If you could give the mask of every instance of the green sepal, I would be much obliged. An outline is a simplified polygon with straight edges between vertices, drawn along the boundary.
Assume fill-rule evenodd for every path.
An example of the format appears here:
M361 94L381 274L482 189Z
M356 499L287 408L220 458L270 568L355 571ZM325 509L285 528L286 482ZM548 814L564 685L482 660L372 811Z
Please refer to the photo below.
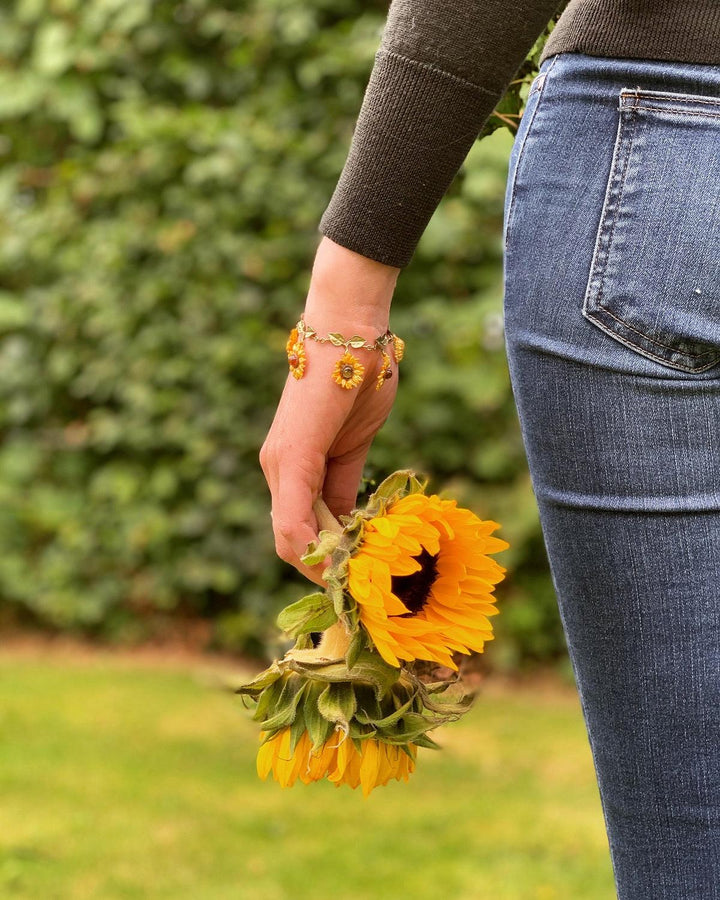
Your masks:
M330 683L348 682L371 685L379 701L396 682L399 675L399 670L389 665L378 655L368 650L361 651L353 668L349 671L345 662L334 662L328 663L327 659L317 656L315 651L301 651L289 650L282 663L295 672L307 675L312 678Z
M322 716L318 708L318 699L325 688L323 684L315 682L310 685L304 707L304 717L307 730L313 745L312 752L318 752L324 743L328 740L334 729L334 725Z
M407 712L400 719L395 728L382 731L395 741L410 742L414 742L432 728L437 726L440 722L435 722L430 718L420 713Z
M341 724L346 728L356 711L357 705L354 691L351 684L343 682L328 684L319 697L317 705L319 713L328 721Z
M412 470L398 470L383 480L369 499L365 511L366 515L372 516L382 514L385 508L408 494L420 493L424 491L427 481L421 482Z
M364 686L358 686L356 689L356 695L358 707L358 711L356 714L356 720L363 722L369 722L381 718L384 714L381 704L375 692L371 688Z
M351 738L355 740L362 740L375 736L375 730L369 726L361 724L354 718L350 724L349 733Z
M352 670L358 661L361 653L367 646L367 642L366 633L361 629L357 629L351 641L346 654L346 662L348 670Z
M277 624L280 629L295 637L302 634L322 631L328 628L337 621L337 615L333 609L331 600L325 592L315 592L304 597L282 610L277 619Z
M299 636L298 637L294 646L297 650L308 650L312 649L314 645L311 633L307 633Z
M260 719L256 712L254 717L256 721L261 721L262 730L275 730L290 725L294 721L297 708L306 690L308 682L297 674L291 674L285 681L281 692L272 710L271 714L264 719Z
M426 734L423 734L412 740L412 741L416 746L428 749L440 750L442 748L435 741Z
M276 661L268 668L260 673L252 679L239 685L235 689L235 693L252 695L257 694L282 677L282 671Z
M295 718L296 710L294 704L291 703L276 710L276 712L260 723L263 731L274 732L291 725Z
M304 706L299 706L296 711L296 715L290 727L290 754L292 755L295 751L298 742L302 734L306 729L304 710Z
M343 586L342 582L335 577L327 578L327 593L328 601L332 606L337 619L344 613L345 600Z
M269 711L274 711L280 698L284 686L282 682L278 680L269 685L259 696L256 708L253 715L254 721L261 721L267 717Z
M379 729L388 728L398 723L407 713L411 711L412 707L415 702L415 696L411 696L409 700L402 705L392 713L383 717L374 718L369 716L364 712L358 711L356 715L357 720L362 723L370 724Z
M319 540L310 542L305 552L301 557L301 561L310 567L319 564L337 548L343 536L332 531L322 530L318 534Z

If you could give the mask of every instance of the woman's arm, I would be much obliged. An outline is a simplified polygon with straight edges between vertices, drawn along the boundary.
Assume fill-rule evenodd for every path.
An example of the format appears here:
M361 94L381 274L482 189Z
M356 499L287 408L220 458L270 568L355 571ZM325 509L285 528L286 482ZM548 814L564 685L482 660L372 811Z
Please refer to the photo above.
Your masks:
M557 7L556 0L393 0L342 175L319 227L323 233L314 264L303 318L318 333L360 334L370 341L387 330L391 300L399 272L407 264L432 214L504 90ZM318 526L311 506L320 493L335 516L349 512L354 504L364 463L374 435L388 416L397 390L397 365L393 362L393 377L377 392L374 382L382 360L379 352L368 350L353 351L367 370L361 386L346 391L330 379L339 351L331 345L307 342L308 369L300 381L289 376L259 459L272 493L272 517L278 555L319 583L322 565L310 570L299 561L308 543L316 538Z
M299 561L309 542L316 538L318 529L311 505L320 494L335 516L349 512L354 504L365 460L372 440L389 413L397 390L397 365L393 362L393 376L376 392L375 385L381 359L375 350L352 350L366 370L360 387L346 391L330 378L340 352L332 345L307 342L308 367L302 379L288 378L269 433L260 453L260 461L272 495L272 519L278 555L319 583L322 565L310 570ZM370 341L387 331L392 295L400 269L379 263L323 238L316 254L304 315L305 322L321 335L339 331L347 337L358 333Z
M354 132L349 154L332 198L319 224L321 232L340 244L383 263L399 267L407 265L428 222L484 124L537 39L560 4L558 0L393 0Z

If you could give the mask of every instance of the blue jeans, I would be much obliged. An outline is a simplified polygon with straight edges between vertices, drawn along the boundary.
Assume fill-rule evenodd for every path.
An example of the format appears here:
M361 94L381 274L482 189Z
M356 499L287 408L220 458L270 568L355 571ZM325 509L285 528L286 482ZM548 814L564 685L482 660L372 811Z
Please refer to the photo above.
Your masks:
M545 60L531 90L512 150L505 205L505 332L511 379L553 579L591 747L620 900L708 900L720 898L720 66L598 57L562 52Z

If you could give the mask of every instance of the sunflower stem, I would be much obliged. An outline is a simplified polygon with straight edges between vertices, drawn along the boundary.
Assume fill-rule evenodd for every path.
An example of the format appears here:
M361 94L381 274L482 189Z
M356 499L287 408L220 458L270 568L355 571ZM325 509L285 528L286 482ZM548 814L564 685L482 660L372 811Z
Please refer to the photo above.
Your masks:
M322 633L322 638L317 649L318 656L330 659L345 659L350 643L350 636L342 622L339 621Z
M333 659L345 659L350 642L350 636L342 622L338 622L323 632L321 641L317 649L318 656ZM318 496L313 505L313 510L317 519L319 529L331 532L340 535L344 533L344 529L326 505L322 497Z
M325 503L321 496L318 496L313 505L313 510L316 516L319 527L322 530L330 531L336 534L343 534L343 527L334 516Z

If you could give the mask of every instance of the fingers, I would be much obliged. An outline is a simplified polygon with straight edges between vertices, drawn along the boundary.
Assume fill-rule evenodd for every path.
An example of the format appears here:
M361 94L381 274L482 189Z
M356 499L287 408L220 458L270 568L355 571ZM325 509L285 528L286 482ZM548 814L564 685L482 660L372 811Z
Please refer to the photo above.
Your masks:
M315 499L320 492L320 487L324 474L324 454L317 454L314 462L293 460L292 466L278 451L278 446L269 435L260 453L260 463L271 491L272 503L271 516L277 554L282 559L292 565L312 581L321 584L322 565L309 567L302 563L300 558L305 552L309 543L316 540L318 528L312 508Z
M358 490L365 462L370 445L369 442L360 447L351 455L339 458L329 459L322 492L325 503L336 518L340 516L349 514L356 504Z
M321 465L319 471L299 470L307 476L301 479L296 471L280 471L277 493L273 497L272 519L278 555L312 580L320 584L323 565L309 567L303 564L300 558L305 553L309 543L316 540L318 535L318 525L311 507L319 492L319 483L325 467Z

